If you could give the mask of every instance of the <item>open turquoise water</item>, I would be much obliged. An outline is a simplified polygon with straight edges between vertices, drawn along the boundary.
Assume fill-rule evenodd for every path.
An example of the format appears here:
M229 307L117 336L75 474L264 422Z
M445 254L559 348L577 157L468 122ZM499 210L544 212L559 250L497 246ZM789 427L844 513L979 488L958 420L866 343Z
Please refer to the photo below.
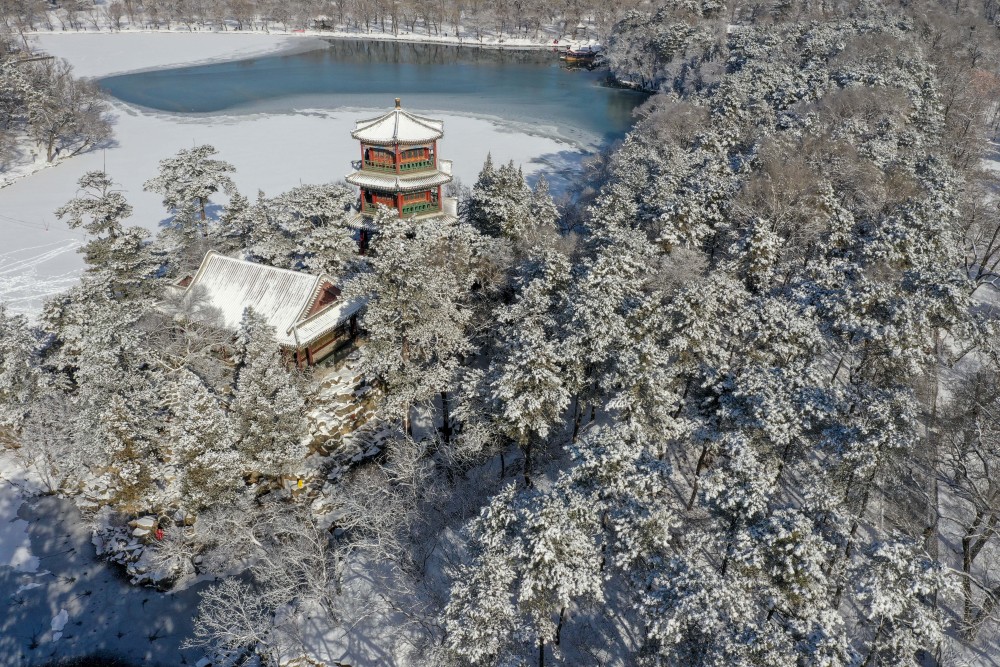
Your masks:
M646 98L642 93L605 86L606 72L564 69L553 52L484 49L472 47L349 40L327 40L326 46L303 52L254 58L245 60L121 75L102 79L99 84L115 97L132 104L172 113L204 113L258 111L279 112L310 108L390 108L394 97L402 97L405 108L491 117L594 148L623 136L632 124L632 110Z

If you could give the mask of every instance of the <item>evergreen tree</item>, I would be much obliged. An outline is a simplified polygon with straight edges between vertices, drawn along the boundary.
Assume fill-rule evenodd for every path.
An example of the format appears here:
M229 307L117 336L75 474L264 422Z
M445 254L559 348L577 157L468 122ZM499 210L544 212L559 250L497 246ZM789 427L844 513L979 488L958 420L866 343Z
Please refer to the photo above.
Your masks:
M540 175L532 192L529 208L531 217L534 225L539 228L552 230L556 228L559 218L559 211L550 193L548 182L543 175Z
M276 226L294 247L286 261L289 268L304 268L312 272L338 275L357 257L358 247L353 238L353 233L346 224L356 198L354 191L340 184L299 186L273 199L272 208Z
M150 293L153 283L152 279L157 267L149 248L147 231L139 227L124 227L123 222L132 214L132 208L121 193L113 189L114 181L102 171L90 171L79 179L80 194L55 212L60 219L65 218L72 229L82 228L88 233L88 241L81 249L93 279L104 284L118 298L129 298Z
M561 494L548 496L517 494L513 486L498 494L469 528L477 560L470 570L463 570L462 582L456 586L445 613L446 644L453 653L477 664L490 664L500 657L524 654L526 645L539 653L539 664L543 664L546 645L559 642L564 618L572 605L592 605L603 601L603 578L600 572L601 554L594 541L597 517L581 495Z
M23 427L25 418L42 379L40 370L37 365L37 343L24 316L10 314L6 305L0 302L0 442L13 442L16 435Z
M230 407L235 447L240 454L244 475L258 474L273 477L286 473L306 456L304 409L305 404L295 378L287 369L277 344L273 328L260 316L249 309L244 315L236 338L234 384Z
M525 181L522 172L512 162L495 169L492 164L492 160L489 156L472 191L467 205L466 218L469 223L483 234L498 237L502 236L516 241L525 239L536 224L533 214L533 209L546 218L542 224L547 224L551 211L541 189L537 198Z
M936 646L941 641L945 625L944 614L932 601L939 595L952 589L953 583L944 571L941 565L930 560L905 539L872 545L862 566L857 568L857 598L868 630L861 648L864 653L861 665L916 663L920 652Z
M497 314L498 335L488 377L490 395L499 405L500 428L519 444L526 454L524 473L526 483L530 483L532 445L535 439L545 439L570 403L561 345L557 338L559 323L555 316L559 311L558 293L570 282L570 268L564 257L552 251L545 259L543 272L525 286L515 304L500 308Z
M366 369L385 384L390 409L400 415L406 432L410 431L410 408L416 404L429 402L436 396L451 389L460 357L473 349L465 331L472 313L464 303L470 285L462 283L462 276L456 275L454 259L462 254L460 236L455 249L449 239L448 232L433 225L401 220L389 209L381 207L374 220L379 232L374 238L368 258L368 271L350 286L348 293L370 298L361 322L368 333L365 355ZM446 416L444 430L449 429Z
M162 195L164 207L173 214L176 229L186 241L191 243L196 235L207 236L209 229L207 209L210 198L220 190L230 196L237 190L229 174L236 170L229 162L211 158L218 153L213 146L207 144L187 149L182 149L173 157L161 160L159 164L159 174L144 184L144 190Z
M208 507L232 502L245 486L243 475L248 468L234 445L232 426L224 406L194 374L188 374L180 380L174 382L172 416L168 433L171 445L171 461L177 469L179 478L177 486L178 502L191 511L199 512Z
M212 228L212 243L220 252L227 254L237 251L247 252L251 244L253 221L252 206L248 198L239 192L234 191L231 196L219 219L219 223Z

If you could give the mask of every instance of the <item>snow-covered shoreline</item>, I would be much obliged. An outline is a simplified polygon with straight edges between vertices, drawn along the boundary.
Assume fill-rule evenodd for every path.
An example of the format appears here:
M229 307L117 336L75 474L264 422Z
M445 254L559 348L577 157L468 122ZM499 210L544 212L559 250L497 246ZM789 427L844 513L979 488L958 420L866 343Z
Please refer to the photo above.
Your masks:
M547 35L546 39L504 38L467 39L456 35L425 35L417 33L398 33L305 30L297 31L199 31L155 29L122 29L124 30L32 31L23 33L47 54L65 58L73 63L77 75L86 78L98 78L113 75L252 58L264 55L299 52L321 47L322 40L333 39L443 45L471 48L510 50L555 50L567 45L567 40ZM245 42L235 49L229 47L219 51L212 49L202 55L160 62L143 63L143 59L156 58L164 52L160 49L129 51L130 59L122 61L110 53L104 64L91 58L82 67L76 64L78 52L74 49L67 50L58 40L71 41L99 36L116 38L124 42L132 38L141 38L145 41L168 35L173 42L171 52L175 54L179 43L188 49L192 46L203 47L213 38L220 37Z
M259 189L272 196L303 183L322 183L340 180L350 171L350 161L356 157L357 145L349 135L355 121L379 109L330 109L304 105L291 112L269 113L265 110L200 115L178 115L149 111L117 101L113 102L115 142L105 149L88 152L37 171L0 189L0 298L13 311L33 316L39 312L43 300L74 285L84 265L77 251L83 235L54 218L53 211L75 195L79 177L88 170L105 169L117 181L135 211L128 223L156 231L164 215L159 196L143 191L142 184L156 174L158 161L194 144L212 143L221 157L237 166L236 182L241 191L254 199ZM309 42L296 37L257 34L228 39L224 33L163 34L157 33L78 33L43 37L40 44L53 55L67 58L82 76L99 77L127 69L178 67L197 62L240 59L303 46ZM464 184L473 182L489 152L497 163L511 160L524 166L525 173L572 170L586 155L575 146L489 119L453 114L435 114L444 120L446 134L441 146L442 156L454 161L455 174Z
M47 54L68 60L73 66L75 74L80 77L94 79L115 75L239 60L282 53L293 53L322 47L322 41L311 36L294 36L286 34L245 33L233 32L203 32L183 33L175 31L126 31L122 32L43 32L27 33L36 47Z

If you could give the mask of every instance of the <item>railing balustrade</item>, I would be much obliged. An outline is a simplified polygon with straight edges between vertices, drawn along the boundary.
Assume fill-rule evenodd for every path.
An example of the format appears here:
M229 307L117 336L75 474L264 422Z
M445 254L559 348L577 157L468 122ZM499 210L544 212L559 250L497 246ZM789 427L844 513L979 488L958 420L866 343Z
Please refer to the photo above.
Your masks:
M402 207L402 214L405 216L423 212L440 210L439 204L425 201L412 204L407 204Z
M353 162L352 165L356 170L362 168L373 171L393 173L397 170L393 164L381 161L364 160ZM399 168L399 172L406 172L430 169L434 167L434 160L420 160L422 161L406 162L400 163Z
M422 160L420 161L400 163L400 172L428 169L433 168L434 164L433 160Z

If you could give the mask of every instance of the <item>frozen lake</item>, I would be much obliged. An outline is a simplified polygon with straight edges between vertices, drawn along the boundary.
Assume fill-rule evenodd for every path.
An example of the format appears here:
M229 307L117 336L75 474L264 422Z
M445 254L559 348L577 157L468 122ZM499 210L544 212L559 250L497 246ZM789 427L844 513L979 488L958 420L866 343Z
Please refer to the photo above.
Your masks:
M441 156L453 160L455 177L468 184L473 182L489 152L497 164L513 160L531 180L544 171L555 194L577 180L581 161L592 152L625 134L644 95L603 86L603 73L563 69L553 52L479 49L474 47L215 33L55 34L36 36L42 50L68 59L82 76L98 79L112 95L115 138L107 147L68 159L0 189L0 298L15 312L36 315L45 299L74 285L84 265L77 251L84 237L53 217L53 211L76 194L76 182L86 170L106 169L135 210L129 222L155 232L165 216L159 196L143 191L142 184L156 174L158 161L194 144L210 143L238 169L234 179L240 191L254 199L258 190L272 196L303 183L326 183L344 178L359 148L350 135L355 120L379 114L399 95L407 109L431 113L446 122Z
M606 72L564 69L554 52L546 50L503 50L462 46L350 40L321 41L315 49L227 62L113 76L100 80L100 85L118 99L144 108L174 113L209 113L246 111L280 113L303 108L366 109L389 106L395 96L401 96L407 109L490 118L592 149L622 136L631 125L633 109L647 97L642 93L605 86Z

